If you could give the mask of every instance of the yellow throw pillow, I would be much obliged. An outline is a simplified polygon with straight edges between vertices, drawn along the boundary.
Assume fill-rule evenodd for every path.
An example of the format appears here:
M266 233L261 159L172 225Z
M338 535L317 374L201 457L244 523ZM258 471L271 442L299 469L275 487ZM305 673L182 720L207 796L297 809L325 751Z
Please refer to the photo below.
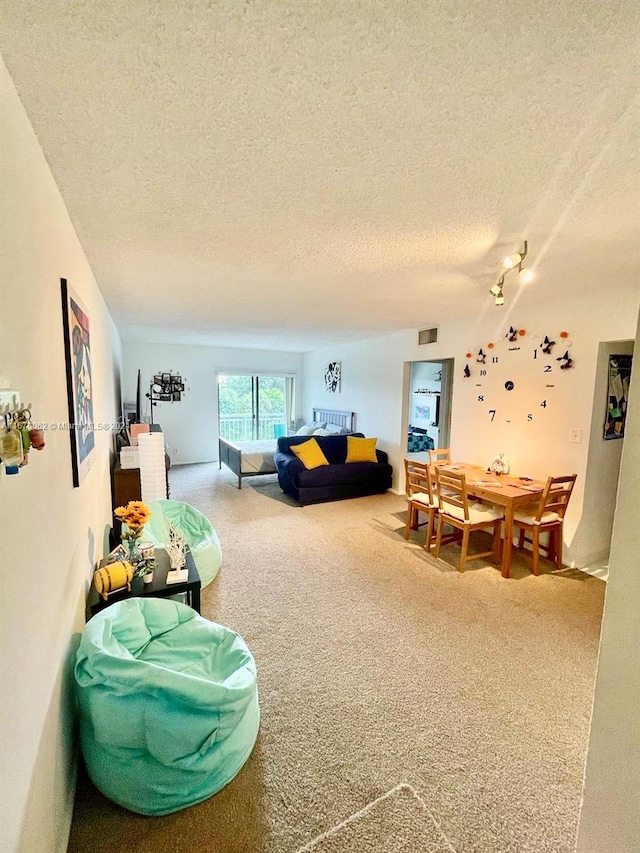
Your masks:
M377 438L362 438L351 436L347 436L347 450L346 463L357 462L377 462L376 448Z
M311 469L329 464L329 463L315 438L313 438L308 441L295 445L291 445L291 450L302 462L306 469Z

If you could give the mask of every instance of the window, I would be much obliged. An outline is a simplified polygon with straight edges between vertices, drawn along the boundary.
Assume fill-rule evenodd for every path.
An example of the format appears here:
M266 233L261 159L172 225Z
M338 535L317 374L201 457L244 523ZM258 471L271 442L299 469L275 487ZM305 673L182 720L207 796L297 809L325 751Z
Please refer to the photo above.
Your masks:
M229 441L242 441L260 439L270 439L283 435L293 419L293 400L294 378L290 376L279 376L255 374L241 374L219 373L218 381L219 436Z

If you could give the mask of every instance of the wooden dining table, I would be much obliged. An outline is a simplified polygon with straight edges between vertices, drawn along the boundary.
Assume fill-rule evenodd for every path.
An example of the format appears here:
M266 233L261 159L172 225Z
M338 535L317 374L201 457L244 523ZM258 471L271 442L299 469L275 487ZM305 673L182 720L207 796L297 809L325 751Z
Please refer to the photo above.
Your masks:
M504 537L501 562L501 570L503 578L509 578L512 551L514 511L518 508L536 501L544 490L546 483L538 480L507 475L498 475L488 471L484 467L467 463L452 463L438 465L442 469L464 474L468 496L481 499L504 508Z

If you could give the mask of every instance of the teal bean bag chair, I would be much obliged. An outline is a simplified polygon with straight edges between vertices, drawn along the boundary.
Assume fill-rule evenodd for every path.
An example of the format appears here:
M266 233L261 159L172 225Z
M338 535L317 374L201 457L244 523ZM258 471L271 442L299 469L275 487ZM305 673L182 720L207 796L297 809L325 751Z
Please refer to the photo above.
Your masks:
M125 808L144 815L165 815L202 801L218 791L235 777L252 752L259 728L259 712L255 662L242 637L230 629L205 619L187 606L173 600L137 597L117 602L95 615L85 626L76 658L75 675L80 721L80 743L89 775L102 794Z
M184 533L195 563L203 588L215 578L221 565L222 555L219 539L210 521L198 510L189 504L179 501L162 499L147 502L152 516L144 528L143 538L151 542L157 547L163 547L169 536L168 521Z

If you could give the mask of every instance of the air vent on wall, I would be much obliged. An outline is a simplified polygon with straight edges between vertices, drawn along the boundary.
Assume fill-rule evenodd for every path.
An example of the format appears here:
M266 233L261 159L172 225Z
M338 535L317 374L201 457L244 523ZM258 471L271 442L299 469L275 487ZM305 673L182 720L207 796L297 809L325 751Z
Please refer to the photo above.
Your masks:
M438 327L434 327L432 328L419 331L418 336L418 341L419 345L428 344L437 342L438 332Z

